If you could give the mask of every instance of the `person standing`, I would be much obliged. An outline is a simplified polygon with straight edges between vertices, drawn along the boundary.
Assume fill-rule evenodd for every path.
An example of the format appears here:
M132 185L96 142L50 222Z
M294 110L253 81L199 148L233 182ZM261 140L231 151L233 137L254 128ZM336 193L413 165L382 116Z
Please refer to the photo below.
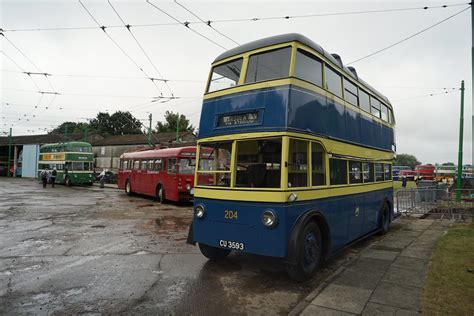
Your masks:
M45 168L41 173L42 174L40 174L43 186L43 188L46 188L47 182L47 169L49 168Z
M54 188L57 175L57 172L56 167L52 170L51 177L51 183L53 188Z
M99 176L100 178L100 188L104 188L105 187L105 183L106 169L103 169Z

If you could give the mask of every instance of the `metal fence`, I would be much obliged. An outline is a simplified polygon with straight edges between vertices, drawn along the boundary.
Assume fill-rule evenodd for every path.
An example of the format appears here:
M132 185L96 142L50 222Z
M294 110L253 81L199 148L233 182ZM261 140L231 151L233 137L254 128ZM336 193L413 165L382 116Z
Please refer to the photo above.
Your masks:
M474 216L474 190L470 189L464 190L450 190L447 188L441 189L434 186L414 189L402 189L397 191L395 195L395 211L402 215L407 216L416 215L422 217L428 216L441 219L446 218L454 220L465 220Z

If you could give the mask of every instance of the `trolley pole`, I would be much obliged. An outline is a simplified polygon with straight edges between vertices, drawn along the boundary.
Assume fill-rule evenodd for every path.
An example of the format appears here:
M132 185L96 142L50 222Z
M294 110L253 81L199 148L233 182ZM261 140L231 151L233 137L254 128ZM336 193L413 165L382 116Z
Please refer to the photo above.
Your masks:
M149 121L148 138L148 143L149 147L152 147L151 137L152 129L152 113L150 113L149 116Z
M180 142L179 141L179 130L180 116L178 112L177 115L177 121L176 136L176 143Z
M458 162L457 181L456 202L460 202L461 198L462 180L463 158L463 132L464 110L464 80L462 80L461 85L461 97L460 120L459 139Z
M11 175L10 169L11 165L11 160L12 142L12 128L10 128L9 131L8 149L8 154L7 171L7 176L10 177Z

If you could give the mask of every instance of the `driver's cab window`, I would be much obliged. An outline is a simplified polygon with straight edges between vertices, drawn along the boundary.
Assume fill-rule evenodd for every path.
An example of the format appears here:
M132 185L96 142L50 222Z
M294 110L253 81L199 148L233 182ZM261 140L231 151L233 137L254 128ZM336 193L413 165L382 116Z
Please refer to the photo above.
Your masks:
M288 187L308 187L308 152L309 142L302 140L290 139L289 146L288 169Z
M177 160L174 158L170 159L168 159L167 164L167 169L168 173L176 173L176 164Z
M272 139L250 140L237 142L237 148L236 181L235 185L238 187L263 188L279 188L281 181L281 155L282 143L281 138Z

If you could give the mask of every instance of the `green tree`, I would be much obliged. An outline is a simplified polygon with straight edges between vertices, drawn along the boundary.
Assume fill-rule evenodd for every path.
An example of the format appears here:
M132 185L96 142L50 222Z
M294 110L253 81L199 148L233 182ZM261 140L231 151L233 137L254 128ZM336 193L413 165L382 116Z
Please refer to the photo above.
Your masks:
M64 134L66 131L66 125L67 127L67 133L85 133L86 129L89 132L94 132L90 127L88 123L82 122L69 122L69 121L61 124L49 132L51 134Z
M417 160L417 159L415 156L407 154L397 154L397 156L394 162L394 165L401 166L409 166L413 169L416 167L414 166L421 164L421 162Z
M134 134L138 134L142 133L142 125L140 121L136 118L129 112L118 111L111 115L108 113L99 112L96 117L89 122L90 127L95 130L100 134L119 135Z
M180 132L187 131L194 132L195 127L191 125L189 119L187 119L185 115L177 113L170 111L166 111L165 116L165 122L158 121L156 128L156 132L176 132L178 126ZM179 119L179 124L178 122Z

